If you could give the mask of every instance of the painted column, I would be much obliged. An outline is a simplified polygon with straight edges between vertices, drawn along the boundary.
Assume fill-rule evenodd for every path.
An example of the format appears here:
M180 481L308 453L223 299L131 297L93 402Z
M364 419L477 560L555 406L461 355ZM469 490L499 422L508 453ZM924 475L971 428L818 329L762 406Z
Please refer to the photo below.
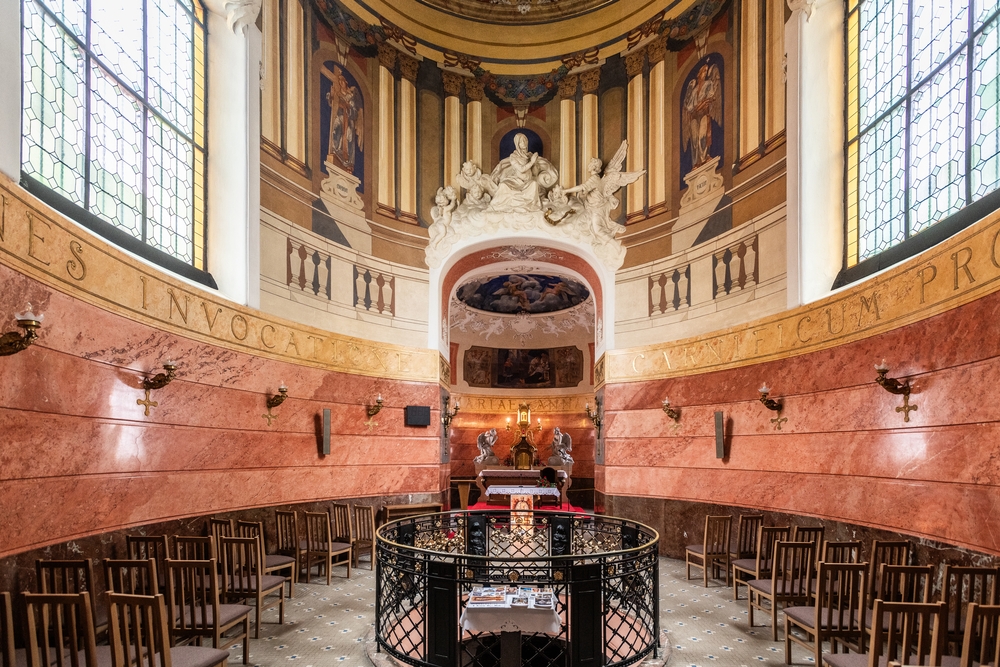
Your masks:
M285 75L286 89L284 98L286 111L285 118L285 151L305 169L306 148L305 72L306 73L304 35L305 18L302 5L298 0L291 0L287 3L286 28L286 62Z
M577 166L576 157L576 97L578 86L578 75L570 75L563 78L559 83L560 109L560 155L559 164L560 184L565 188L573 187L576 183Z
M282 143L281 130L281 50L280 23L280 0L263 0L263 28L262 47L263 53L262 106L261 121L263 143L280 157Z
M646 145L645 108L643 70L645 62L645 48L626 55L625 62L628 79L627 96L627 129L628 149L626 170L631 172L646 169L645 151ZM646 175L627 186L626 203L626 223L645 217L645 185Z
M482 83L472 78L465 78L465 87L467 100L466 117L466 159L471 161L485 171L487 166L483 164L482 114L482 102L484 87Z
M399 218L414 224L418 223L416 200L416 178L417 174L416 153L416 88L415 84L419 67L419 60L400 53L397 57L399 61L401 75L400 84L399 117Z
M667 167L665 73L666 42L661 37L648 45L647 52L650 62L649 85L649 160L648 173L649 195L649 215L660 213L667 209Z
M587 165L592 158L599 157L598 118L599 107L597 93L599 88L600 78L600 67L598 67L579 73L581 86L583 93L581 106L580 164Z
M452 72L443 72L443 86L445 94L444 107L444 142L443 184L455 187L457 192L458 188L455 178L461 168L462 156L462 139L461 132L462 112L460 96L462 88L462 77Z
M844 142L843 3L838 0L788 0L793 12L785 27L785 41L787 52L787 209L786 236L787 268L787 296L789 308L815 301L827 295L841 267L843 258Z
M396 217L396 197L395 182L396 178L395 159L395 78L394 73L397 50L388 44L381 42L378 46L379 74L378 122L378 149L379 161L376 170L378 174L377 210L384 215Z

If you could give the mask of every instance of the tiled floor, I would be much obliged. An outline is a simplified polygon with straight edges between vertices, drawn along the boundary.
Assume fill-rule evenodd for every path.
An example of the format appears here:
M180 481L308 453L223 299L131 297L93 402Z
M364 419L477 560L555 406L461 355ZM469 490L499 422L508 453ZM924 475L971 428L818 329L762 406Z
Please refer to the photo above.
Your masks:
M330 665L370 667L365 645L374 619L374 577L371 570L354 568L350 581L345 578L345 567L335 568L332 586L325 586L325 579L315 578L311 584L298 584L295 599L286 600L285 625L277 626L277 610L265 612L261 638L250 642L250 664L262 667L324 667ZM721 666L784 665L784 643L771 641L769 625L748 628L746 601L732 602L732 590L716 582L708 590L702 587L700 578L685 581L683 561L660 558L661 603L661 628L667 636L667 664L672 666L707 665ZM800 647L794 646L795 665L811 665L814 660ZM242 664L242 653L240 644L232 647L230 665ZM783 628L783 615L779 613L779 628ZM765 614L757 622L770 622Z

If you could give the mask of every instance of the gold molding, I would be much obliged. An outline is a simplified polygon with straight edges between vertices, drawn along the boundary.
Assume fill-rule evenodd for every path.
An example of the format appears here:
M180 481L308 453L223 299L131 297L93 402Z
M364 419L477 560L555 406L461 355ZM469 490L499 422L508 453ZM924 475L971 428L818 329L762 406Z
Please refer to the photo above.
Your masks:
M850 343L897 329L953 309L1000 290L1000 210L952 238L880 275L817 302L759 320L710 334L667 343L612 351L606 353L605 383L615 383L661 379L729 369L792 357ZM875 363L879 359L870 359L863 363Z
M356 375L438 383L438 351L373 342L302 325L229 302L216 294L194 287L142 263L72 223L20 189L9 179L0 175L0 263L64 294L158 329L217 346L262 357Z

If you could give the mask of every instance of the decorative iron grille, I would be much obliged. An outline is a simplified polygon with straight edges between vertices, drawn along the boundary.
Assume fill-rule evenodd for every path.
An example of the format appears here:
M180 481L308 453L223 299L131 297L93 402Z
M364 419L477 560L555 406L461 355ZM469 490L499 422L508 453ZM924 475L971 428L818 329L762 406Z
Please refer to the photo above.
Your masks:
M613 517L543 511L519 512L453 512L406 518L382 526L377 533L376 630L378 646L400 661L416 666L497 667L504 661L540 667L564 667L597 664L611 667L632 665L656 651L658 638L658 533L645 525ZM463 627L469 595L478 586L528 585L552 590L559 622L559 632L472 631Z

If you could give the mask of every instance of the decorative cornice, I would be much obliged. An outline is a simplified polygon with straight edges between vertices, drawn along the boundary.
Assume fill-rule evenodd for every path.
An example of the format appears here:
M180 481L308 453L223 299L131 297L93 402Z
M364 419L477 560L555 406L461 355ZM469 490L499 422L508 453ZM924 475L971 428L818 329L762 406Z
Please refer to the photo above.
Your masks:
M246 33L248 26L255 23L260 12L262 4L262 0L227 0L224 6L227 16L227 23L230 29L235 33L239 32Z

